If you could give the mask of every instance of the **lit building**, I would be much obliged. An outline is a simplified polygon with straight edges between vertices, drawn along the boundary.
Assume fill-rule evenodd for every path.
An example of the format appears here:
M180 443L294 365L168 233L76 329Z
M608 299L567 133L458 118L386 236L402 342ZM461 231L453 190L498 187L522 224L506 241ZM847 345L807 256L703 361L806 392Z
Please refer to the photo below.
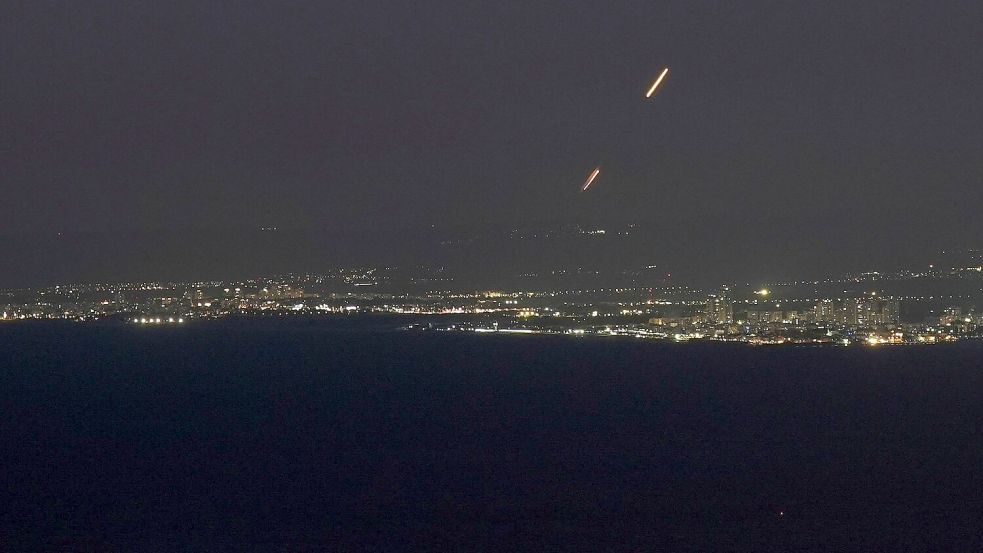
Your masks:
M963 319L963 312L961 307L956 306L952 306L945 309L939 319L939 323L943 325L954 323Z
M733 305L730 298L730 291L725 287L717 294L712 294L708 296L706 303L706 308L705 313L707 322L711 324L728 324L733 322Z
M777 323L782 323L784 319L784 314L781 308L775 308L753 309L749 309L747 313L747 321L752 324Z
M833 301L834 300L825 299L819 301L815 307L814 312L814 318L817 323L834 323L838 322L838 311Z
M817 322L824 323L834 323L849 326L869 328L873 327L895 325L899 323L900 315L900 306L897 300L886 298L864 296L862 297L845 299L840 302L834 302L830 300L822 300L815 306L815 317Z

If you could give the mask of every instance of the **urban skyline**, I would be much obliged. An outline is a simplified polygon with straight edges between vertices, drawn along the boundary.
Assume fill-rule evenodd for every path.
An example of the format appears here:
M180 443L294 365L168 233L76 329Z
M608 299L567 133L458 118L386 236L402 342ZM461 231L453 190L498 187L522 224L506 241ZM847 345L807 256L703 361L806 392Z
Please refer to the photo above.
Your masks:
M223 281L80 284L33 289L0 290L0 321L47 319L118 322L140 325L179 324L230 317L391 315L407 318L403 324L416 329L586 335L617 335L670 340L719 340L766 344L936 343L983 336L983 250L941 253L948 266L930 266L920 270L872 271L822 279L755 284L735 283L707 289L676 282L653 266L619 271L553 271L548 274L524 273L516 281L526 286L477 287L445 267L355 267L320 273ZM556 287L557 279L569 286Z

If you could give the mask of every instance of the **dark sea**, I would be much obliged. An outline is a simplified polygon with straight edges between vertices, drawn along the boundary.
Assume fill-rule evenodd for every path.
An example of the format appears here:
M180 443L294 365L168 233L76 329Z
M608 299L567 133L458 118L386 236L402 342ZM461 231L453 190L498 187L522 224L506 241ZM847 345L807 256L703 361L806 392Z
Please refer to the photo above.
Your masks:
M485 335L394 330L394 320L200 321L182 327L37 323L0 325L0 551L983 551L983 343L915 347L755 347L721 344L677 344L620 339Z

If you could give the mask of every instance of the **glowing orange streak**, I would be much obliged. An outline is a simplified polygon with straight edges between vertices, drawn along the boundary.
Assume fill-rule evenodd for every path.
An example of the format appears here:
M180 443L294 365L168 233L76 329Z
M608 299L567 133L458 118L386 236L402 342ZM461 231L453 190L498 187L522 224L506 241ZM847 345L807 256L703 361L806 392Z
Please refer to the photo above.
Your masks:
M581 191L586 191L587 189L592 183L600 173L600 167L596 167L583 186Z
M654 93L660 84L667 75L669 71L669 67L666 67L659 76L648 91L645 98L650 98Z

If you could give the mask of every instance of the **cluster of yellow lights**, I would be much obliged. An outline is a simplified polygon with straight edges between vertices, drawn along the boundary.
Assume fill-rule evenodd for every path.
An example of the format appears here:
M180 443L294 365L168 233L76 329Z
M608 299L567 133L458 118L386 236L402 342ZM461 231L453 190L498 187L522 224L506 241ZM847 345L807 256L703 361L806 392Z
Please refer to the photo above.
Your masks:
M898 344L903 343L903 333L899 332L896 332L888 336L879 336L875 334L869 335L865 342L869 345L890 344Z
M172 317L167 318L166 320L158 317L159 318L134 318L132 323L145 324L151 324L174 323L183 323L185 319L181 318L176 319Z

